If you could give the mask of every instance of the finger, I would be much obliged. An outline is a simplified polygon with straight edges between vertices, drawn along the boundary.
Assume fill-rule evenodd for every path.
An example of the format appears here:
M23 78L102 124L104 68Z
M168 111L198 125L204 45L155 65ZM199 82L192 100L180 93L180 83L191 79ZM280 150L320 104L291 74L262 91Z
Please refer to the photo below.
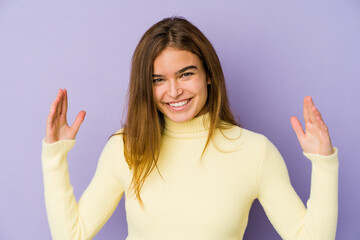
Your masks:
M308 100L307 109L308 107L308 112L310 120L311 123L315 123L316 119L316 117L314 113L313 106L314 108L314 104L312 100L311 96L309 96L307 102Z
M67 112L68 106L67 93L66 89L63 89L63 97L62 106L61 117L64 122L67 122Z
M47 120L45 136L46 135L45 141L48 143L50 143L53 141L51 140L54 134L54 126L56 117L56 113L60 99L60 89L59 91L56 98L55 99L52 103L51 105L49 114Z
M320 130L320 138L322 143L323 141L323 145L325 145L328 147L324 147L330 150L323 150L326 151L325 155L330 155L334 153L333 149L330 136L329 133L328 128L324 122L318 117L317 117L316 121L317 120Z
M85 111L80 111L75 119L75 120L72 126L71 127L75 133L76 135L81 125L84 120L86 113Z
M312 105L311 110L313 115L315 119L314 123L319 127L317 128L322 128L323 126L322 124L321 127L318 123L317 118L319 117L320 119L323 123L324 125L324 121L320 112L313 103L312 101Z
M323 134L326 133L328 134L328 128L322 119L318 116L316 118L316 124L318 127L323 133Z
M50 109L50 111L48 117L48 124L52 126L53 126L53 123L56 116L57 109L59 104L60 98L60 93L61 95L60 89L59 91L56 98L55 99L52 103Z
M59 91L59 99L56 109L56 117L60 116L61 115L62 105L63 97L63 93L61 89Z
M320 112L316 107L317 106L313 106L313 111L315 115L315 118L320 117L321 120L324 121Z
M307 97L304 97L303 106L303 112L305 123L305 124L310 121L307 107Z
M56 109L55 108L51 108L49 113L48 115L47 122L47 126L51 127L53 126L55 111Z
M293 129L295 132L299 141L305 136L305 134L299 120L295 117L294 116L290 118L290 119Z

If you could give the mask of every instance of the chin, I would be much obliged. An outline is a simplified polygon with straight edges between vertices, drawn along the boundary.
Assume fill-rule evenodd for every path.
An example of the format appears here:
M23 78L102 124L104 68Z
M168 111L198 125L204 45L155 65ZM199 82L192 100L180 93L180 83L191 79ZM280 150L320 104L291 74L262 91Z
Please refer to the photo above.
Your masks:
M169 119L172 120L174 122L179 123L186 122L194 118L188 117L173 117Z
M179 123L185 122L190 120L194 118L197 115L195 114L179 114L179 116L176 116L176 114L169 114L165 116L167 116L167 118L168 118L174 122Z

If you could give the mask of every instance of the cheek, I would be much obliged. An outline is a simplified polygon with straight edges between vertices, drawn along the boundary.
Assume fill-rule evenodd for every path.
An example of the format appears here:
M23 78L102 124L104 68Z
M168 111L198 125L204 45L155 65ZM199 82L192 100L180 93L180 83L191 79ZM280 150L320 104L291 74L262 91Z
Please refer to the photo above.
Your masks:
M196 93L203 96L206 95L207 95L207 85L205 81L204 82L202 81L200 82L198 82L195 86L194 84L194 88L193 88Z
M185 85L183 85L183 89L185 89L193 93L199 94L205 92L203 91L207 91L207 85L205 80L201 79L194 79L190 81L185 83Z
M152 90L153 93L153 97L156 104L158 100L158 93L157 89L153 87L153 92Z
M158 87L153 87L153 95L155 102L155 103L159 103L161 101L163 93L162 95L162 91L163 92L161 87L157 86Z

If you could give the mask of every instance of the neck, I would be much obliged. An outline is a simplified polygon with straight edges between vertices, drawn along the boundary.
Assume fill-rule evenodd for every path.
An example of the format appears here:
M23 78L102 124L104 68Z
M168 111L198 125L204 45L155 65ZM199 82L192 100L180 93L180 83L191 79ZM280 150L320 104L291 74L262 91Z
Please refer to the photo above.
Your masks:
M164 133L165 135L177 138L198 138L207 137L210 124L210 117L209 113L206 113L199 116L199 115L188 121L178 123L171 120L165 116L164 115L165 121L165 126Z

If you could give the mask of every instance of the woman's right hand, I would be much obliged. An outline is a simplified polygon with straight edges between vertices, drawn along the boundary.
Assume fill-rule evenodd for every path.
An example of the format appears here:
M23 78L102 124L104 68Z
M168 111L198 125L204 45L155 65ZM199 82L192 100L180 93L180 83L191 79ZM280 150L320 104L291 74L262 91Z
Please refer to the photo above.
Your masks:
M74 140L81 125L85 117L86 111L80 111L77 116L72 126L68 125L66 116L67 112L68 104L67 97L67 93L66 89L60 89L56 98L52 104L50 110L47 121L45 143L49 144L61 140Z

